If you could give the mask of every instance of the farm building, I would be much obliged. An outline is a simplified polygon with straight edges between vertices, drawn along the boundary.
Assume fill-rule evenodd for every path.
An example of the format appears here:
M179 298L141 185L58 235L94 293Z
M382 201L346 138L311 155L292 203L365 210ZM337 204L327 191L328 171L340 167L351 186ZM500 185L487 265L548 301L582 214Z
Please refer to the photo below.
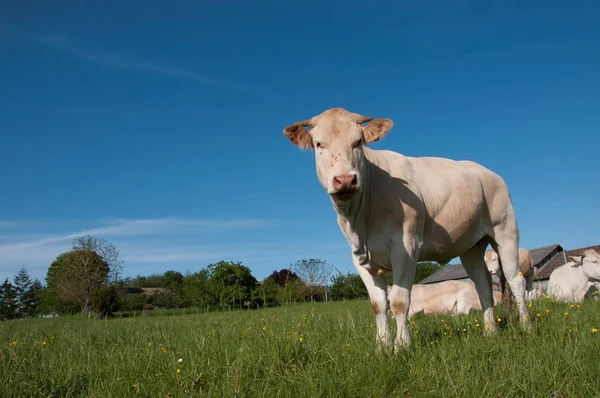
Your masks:
M169 289L160 287L144 287L140 288L127 288L127 293L130 294L142 294L146 296L152 296L159 293L165 293L170 292Z
M600 245L578 248L566 251L561 245L557 244L547 246L533 249L529 249L534 260L535 273L534 280L534 288L540 287L545 290L551 273L558 267L569 261L567 257L581 255L586 249L593 249L600 252ZM456 264L450 264L442 267L436 272L420 282L422 284L427 284L440 282L448 280L458 280L470 282L471 281L461 263Z

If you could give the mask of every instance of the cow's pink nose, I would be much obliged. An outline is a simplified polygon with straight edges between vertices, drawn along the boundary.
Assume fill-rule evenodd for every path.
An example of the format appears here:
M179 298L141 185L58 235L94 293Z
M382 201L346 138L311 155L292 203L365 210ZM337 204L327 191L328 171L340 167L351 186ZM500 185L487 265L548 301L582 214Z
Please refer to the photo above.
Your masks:
M357 189L358 185L358 178L356 174L341 174L333 178L333 185L336 191L340 192L349 191L353 191Z

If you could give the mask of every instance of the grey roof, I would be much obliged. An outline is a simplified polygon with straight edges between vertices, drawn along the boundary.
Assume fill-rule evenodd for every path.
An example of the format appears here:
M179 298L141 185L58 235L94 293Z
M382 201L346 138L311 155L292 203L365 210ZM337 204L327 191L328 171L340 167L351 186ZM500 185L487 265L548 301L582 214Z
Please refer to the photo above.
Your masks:
M543 280L548 279L554 270L569 261L569 256L579 256L583 254L583 252L589 249L592 249L600 253L600 245L589 246L570 250L563 252L565 253L559 252L555 253L542 269L541 267L534 280Z
M558 252L563 251L563 249L559 244L554 244L548 246L532 249L530 251L532 255L534 262L535 267L538 268L542 266L546 263Z
M437 271L426 278L418 282L422 284L434 283L443 281L448 280L452 280L468 278L468 276L464 268L461 263L456 264L451 264L443 266Z
M454 280L468 278L468 276L464 268L460 262L456 264L451 264L441 267L438 271L424 279L419 283L424 284L435 283L450 280ZM559 251L563 250L561 246L557 244L554 244L534 249L530 249L530 251L534 260L534 266L539 267L545 264Z

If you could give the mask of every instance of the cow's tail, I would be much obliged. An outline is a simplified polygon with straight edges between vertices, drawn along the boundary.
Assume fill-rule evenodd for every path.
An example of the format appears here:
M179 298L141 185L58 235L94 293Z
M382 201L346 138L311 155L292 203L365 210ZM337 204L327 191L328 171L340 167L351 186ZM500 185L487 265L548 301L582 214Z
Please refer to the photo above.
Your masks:
M514 318L513 303L514 302L513 297L512 291L510 289L503 271L501 265L497 274L499 278L502 295L502 299L506 312L507 321L512 322Z

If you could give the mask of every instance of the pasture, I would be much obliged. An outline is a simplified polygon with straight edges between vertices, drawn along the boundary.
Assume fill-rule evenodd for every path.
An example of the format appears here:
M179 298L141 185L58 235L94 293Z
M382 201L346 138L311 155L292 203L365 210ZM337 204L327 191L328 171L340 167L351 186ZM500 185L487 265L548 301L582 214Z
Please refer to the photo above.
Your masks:
M371 307L367 300L296 305L271 309L202 314L156 311L150 316L96 320L80 316L0 322L0 397L184 397L207 396L245 397L322 397L326 396L413 397L524 397L588 397L600 395L600 301L588 301L580 305L562 304L543 299L533 302L528 310L534 323L534 332L530 335L506 324L500 307L500 334L489 339L482 335L480 310L465 316L417 316L408 323L413 341L410 349L395 355L379 355L374 346L375 327ZM396 327L392 315L389 322Z

